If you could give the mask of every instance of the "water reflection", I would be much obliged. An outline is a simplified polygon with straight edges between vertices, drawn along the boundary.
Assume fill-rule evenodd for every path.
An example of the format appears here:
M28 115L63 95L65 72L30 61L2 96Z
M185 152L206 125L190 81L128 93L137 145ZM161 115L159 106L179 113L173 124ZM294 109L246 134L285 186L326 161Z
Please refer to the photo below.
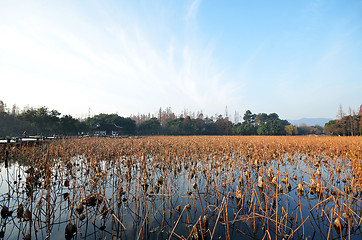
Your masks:
M338 162L338 169L322 160L316 164L312 156L296 153L291 156L287 154L266 161L252 160L233 151L225 162L224 156L197 154L177 156L176 161L164 161L163 156L154 151L149 155L146 148L142 154L121 154L122 150L113 157L101 150L102 144L95 144L95 153L104 155L95 157L77 152L73 155L51 154L45 158L49 164L44 162L38 157L48 154L47 148L30 149L34 154L32 161L16 158L23 155L14 153L1 165L0 182L1 227L0 237L8 239L118 239L178 239L182 238L197 239L238 239L242 238L257 239L339 239L343 236L348 236L352 239L358 239L362 237L360 226L361 202L358 197L359 192L351 187L352 175L348 162L341 158L334 159ZM136 141L121 142L135 148Z

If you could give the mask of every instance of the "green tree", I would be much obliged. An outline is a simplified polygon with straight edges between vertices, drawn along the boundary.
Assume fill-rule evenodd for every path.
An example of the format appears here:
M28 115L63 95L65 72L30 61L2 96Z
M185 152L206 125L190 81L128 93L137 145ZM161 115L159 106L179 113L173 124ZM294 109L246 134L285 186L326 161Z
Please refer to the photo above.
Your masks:
M213 120L213 119L206 117L204 120L205 125L205 129L204 134L209 135L216 135L217 133L217 131L215 123Z
M122 128L122 132L125 134L134 134L136 129L136 125L135 121L130 118L126 118L122 117L117 114L106 114L100 113L102 114L95 115L94 117L87 119L87 124L92 128L93 128L98 124L114 124Z
M256 114L251 114L253 113L249 110L247 110L244 115L243 118L244 122L247 123L253 123L255 122Z
M298 134L298 130L296 126L290 125L286 125L284 128L287 135L296 135Z
M78 132L79 131L78 126L79 126L78 123L79 122L78 120L73 118L73 117L69 115L64 115L66 116L61 117L59 122L60 126L60 133L61 133L65 135L76 135Z
M268 135L281 135L285 134L284 126L282 124L280 120L276 119L272 119L267 122L268 129Z
M170 135L185 135L185 133L183 129L183 124L184 118L178 118L173 120L172 120L166 123L165 128L165 132Z
M257 127L262 124L266 124L268 120L268 115L265 113L260 113L256 115L255 119L255 123L256 127Z
M256 116L255 120L255 124L257 128L257 133L260 135L282 135L286 134L285 130L285 126L289 125L290 124L288 121L279 119L279 118L278 114L274 113L272 113L268 115L265 113L261 113Z
M0 138L11 137L21 137L23 133L26 129L26 131L34 132L34 130L32 126L27 122L21 120L16 117L5 112L0 112Z
M36 134L47 135L51 135L57 133L59 129L59 117L60 113L56 110L51 110L50 112L46 106L36 109L31 108L23 112L17 116L20 120L28 122L32 126L36 129L35 130Z
M143 122L139 125L138 130L139 134L150 135L160 134L162 129L160 123L157 118L152 118Z
M234 127L234 134L239 135L253 135L257 134L255 126L251 123L242 122L244 123L240 124L239 124Z
M4 113L5 112L6 106L2 100L0 100L0 113Z

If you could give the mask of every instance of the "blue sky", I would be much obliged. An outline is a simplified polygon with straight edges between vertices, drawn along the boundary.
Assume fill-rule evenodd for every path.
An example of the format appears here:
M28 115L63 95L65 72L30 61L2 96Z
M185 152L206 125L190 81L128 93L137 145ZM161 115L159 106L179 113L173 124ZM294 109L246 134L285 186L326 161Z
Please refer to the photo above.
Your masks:
M28 105L34 107L45 106L78 117L87 116L90 107L92 114L105 113L117 113L123 116L140 113L156 113L159 108L171 107L177 115L185 109L194 112L202 111L206 115L225 114L226 105L231 119L236 110L241 116L248 109L255 113L266 112L277 112L282 119L298 119L304 117L318 117L335 118L340 104L348 111L348 106L357 111L362 100L362 1L211 1L28 1L0 1L0 99L10 106L15 103L21 108Z

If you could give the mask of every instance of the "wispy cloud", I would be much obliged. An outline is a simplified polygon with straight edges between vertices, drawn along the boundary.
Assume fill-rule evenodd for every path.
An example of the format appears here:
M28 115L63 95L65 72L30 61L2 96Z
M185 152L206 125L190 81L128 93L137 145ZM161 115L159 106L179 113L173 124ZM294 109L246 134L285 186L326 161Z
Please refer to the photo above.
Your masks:
M87 114L89 106L93 113L106 112L117 112L122 115L157 111L159 107L171 107L178 114L185 108L193 111L202 110L206 114L222 113L227 105L229 110L264 112L292 113L293 118L315 114L329 104L333 108L343 102L360 102L361 57L359 53L361 48L361 4L354 2L344 4L321 1L294 2L287 4L266 4L264 9L252 4L241 3L226 7L220 2L191 0L166 2L130 1L85 2L63 1L49 2L45 4L34 1L23 1L20 8L18 2L0 1L0 99L9 104L30 105L36 106L47 105L65 114ZM280 16L268 14L273 10L284 12ZM293 109L305 109L302 113Z
M126 25L115 21L111 24L108 18L107 24L100 22L96 24L82 21L76 18L71 21L74 26L64 25L59 25L59 19L46 19L40 15L32 20L38 25L40 30L34 30L32 37L24 34L22 30L25 26L15 27L0 26L0 30L7 33L0 41L0 51L5 53L4 58L12 56L12 60L2 67L13 66L7 70L7 75L1 74L2 79L6 78L9 82L15 81L20 83L21 93L15 100L10 97L12 93L1 91L2 96L19 104L29 103L36 105L43 105L48 104L64 113L72 113L87 112L90 106L93 112L117 112L124 115L140 112L156 111L160 107L171 106L177 112L181 112L185 108L195 111L202 108L205 113L211 114L223 111L226 105L232 105L235 100L235 86L230 83L224 74L224 70L219 67L214 59L212 49L194 44L193 40L185 36L185 41L175 41L172 37L166 41L166 46L161 45L137 19ZM200 1L193 1L187 12L185 24L196 16L197 11ZM25 98L25 92L34 93L40 92L42 97L36 100L31 97ZM66 97L61 100L53 97L58 94ZM37 38L46 43L44 46ZM19 71L24 65L26 69ZM164 35L174 35L168 32ZM88 38L94 36L93 40Z
M187 22L194 20L195 16L196 17L200 4L201 4L201 0L193 0L187 9L187 10L185 18Z

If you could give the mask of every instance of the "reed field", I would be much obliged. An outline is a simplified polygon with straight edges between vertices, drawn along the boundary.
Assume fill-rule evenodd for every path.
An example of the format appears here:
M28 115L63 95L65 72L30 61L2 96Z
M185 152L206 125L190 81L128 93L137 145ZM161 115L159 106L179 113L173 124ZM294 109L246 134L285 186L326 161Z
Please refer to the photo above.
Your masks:
M271 136L156 136L141 138L90 138L55 140L36 146L1 146L0 199L1 214L0 237L6 239L361 239L362 205L362 137Z

